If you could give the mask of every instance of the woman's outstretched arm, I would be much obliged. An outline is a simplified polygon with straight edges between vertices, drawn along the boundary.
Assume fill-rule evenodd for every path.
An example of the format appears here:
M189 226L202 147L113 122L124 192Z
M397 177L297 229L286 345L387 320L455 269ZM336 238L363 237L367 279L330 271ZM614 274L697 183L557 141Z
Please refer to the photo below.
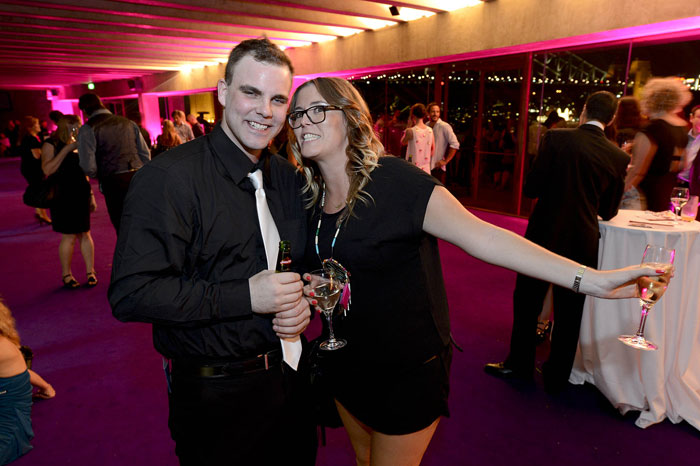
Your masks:
M436 186L429 201L423 224L424 231L459 247L471 255L486 262L496 265L567 288L571 288L581 265L573 261L553 253L512 232L495 226L479 219L469 212L444 187ZM637 265L605 272L587 268L580 282L579 292L594 296L608 298L627 298L637 296L636 279L641 276L651 276L660 275L665 271L657 271L653 268Z

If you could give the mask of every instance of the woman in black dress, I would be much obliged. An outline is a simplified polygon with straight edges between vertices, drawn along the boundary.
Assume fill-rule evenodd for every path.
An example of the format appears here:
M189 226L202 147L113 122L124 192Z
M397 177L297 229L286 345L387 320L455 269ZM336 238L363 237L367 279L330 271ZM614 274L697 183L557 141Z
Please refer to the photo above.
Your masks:
M632 206L642 210L646 209L659 212L669 210L671 192L677 181L677 174L686 167L687 155L685 149L688 141L687 132L687 122L678 115L693 97L687 87L675 77L650 79L642 90L641 104L642 110L649 118L649 124L634 137L631 166L625 181L625 196L623 200L638 197L640 201Z
M96 210L96 202L87 178L80 167L77 149L77 133L80 126L80 119L74 115L64 115L59 119L56 132L42 146L41 166L46 176L54 176L56 191L50 210L53 221L53 230L62 234L59 246L59 256L62 272L63 287L74 289L80 286L71 271L71 262L75 243L78 242L85 263L87 275L86 286L91 287L97 285L97 278L94 269L94 245L90 232L90 213Z
M307 240L307 270L319 268L324 259L333 258L351 273L352 306L336 332L347 341L347 346L324 357L324 374L328 372L336 404L355 451L358 466L372 464L418 465L442 415L448 415L447 400L451 354L448 308L440 264L437 237L447 240L480 259L599 297L635 297L636 285L626 285L642 275L659 275L653 268L637 266L605 272L584 268L570 260L557 256L513 233L481 221L466 210L436 179L400 158L387 157L374 132L366 103L351 84L339 78L316 78L301 85L293 97L288 117L291 148L305 177L312 236Z
M41 129L40 123L37 118L30 116L25 116L20 133L20 143L19 148L21 160L21 173L29 185L41 183L44 177L41 166L41 150L42 142L39 136ZM44 223L51 224L51 220L47 214L46 209L40 208L35 208L35 217L38 219L40 224Z

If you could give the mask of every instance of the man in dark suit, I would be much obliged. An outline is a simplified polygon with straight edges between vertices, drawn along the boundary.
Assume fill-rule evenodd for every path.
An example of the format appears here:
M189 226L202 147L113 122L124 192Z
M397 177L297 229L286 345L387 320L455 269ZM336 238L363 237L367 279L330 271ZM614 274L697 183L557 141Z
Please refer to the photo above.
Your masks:
M613 94L601 90L588 97L581 116L581 125L574 129L554 129L546 132L532 170L527 177L524 189L525 196L539 199L530 217L525 237L551 251L591 267L597 266L599 232L597 215L607 220L616 215L623 191L625 174L629 156L604 137L604 127L612 123L617 106L617 100ZM509 355L504 362L485 365L485 372L496 377L528 379L532 377L535 362L536 332L537 320L550 284L518 274L514 294L514 316ZM575 285L570 289L553 286L553 305L556 313L549 359L543 365L543 375L546 391L557 392L566 387L576 351L585 296L576 292Z

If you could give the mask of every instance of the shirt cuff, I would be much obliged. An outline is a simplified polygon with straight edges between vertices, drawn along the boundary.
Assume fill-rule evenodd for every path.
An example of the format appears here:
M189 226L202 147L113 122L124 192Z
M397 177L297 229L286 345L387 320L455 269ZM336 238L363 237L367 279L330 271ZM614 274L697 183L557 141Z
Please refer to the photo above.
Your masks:
M219 308L221 311L221 318L224 319L235 317L236 318L244 317L252 315L252 310L249 283L247 279L240 279L221 283L221 296Z

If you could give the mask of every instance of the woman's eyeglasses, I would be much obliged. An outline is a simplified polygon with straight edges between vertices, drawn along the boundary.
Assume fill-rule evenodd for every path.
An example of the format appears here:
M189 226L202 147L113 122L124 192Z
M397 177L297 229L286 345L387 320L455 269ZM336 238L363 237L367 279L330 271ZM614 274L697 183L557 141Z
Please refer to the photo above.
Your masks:
M306 115L309 121L314 124L318 124L325 121L327 111L336 110L342 110L342 107L330 105L316 105L303 110L291 112L287 115L287 120L292 129L301 128L303 116Z

